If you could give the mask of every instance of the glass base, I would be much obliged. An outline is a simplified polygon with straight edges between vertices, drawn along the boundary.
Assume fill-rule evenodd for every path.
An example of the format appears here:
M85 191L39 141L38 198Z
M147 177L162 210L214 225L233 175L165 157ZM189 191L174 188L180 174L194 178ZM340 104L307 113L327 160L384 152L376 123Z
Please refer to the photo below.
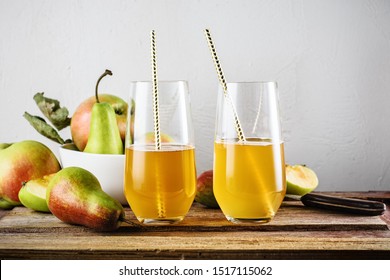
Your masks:
M260 224L267 223L271 221L273 217L261 218L235 218L228 216L226 216L227 220L229 221L237 224L248 223Z
M143 224L160 225L166 225L175 224L181 222L184 218L184 216L179 216L181 217L163 218L147 218L137 217L138 221Z

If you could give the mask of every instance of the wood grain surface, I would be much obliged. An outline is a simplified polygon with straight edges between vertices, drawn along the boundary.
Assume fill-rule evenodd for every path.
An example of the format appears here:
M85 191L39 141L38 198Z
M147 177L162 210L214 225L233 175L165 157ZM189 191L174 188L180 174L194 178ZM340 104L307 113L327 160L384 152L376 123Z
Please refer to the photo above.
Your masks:
M107 233L97 232L84 227L65 224L50 214L35 212L23 207L17 207L12 210L1 210L0 215L0 259L7 259L206 259L390 259L390 231L388 225L388 210L384 216L364 216L339 213L307 207L297 201L284 201L274 220L266 224L234 224L227 221L219 209L209 209L195 202L185 219L180 223L173 225L145 226L137 227L125 223L116 231ZM126 208L126 217L133 222L137 222L130 208ZM351 197L347 193L338 195Z

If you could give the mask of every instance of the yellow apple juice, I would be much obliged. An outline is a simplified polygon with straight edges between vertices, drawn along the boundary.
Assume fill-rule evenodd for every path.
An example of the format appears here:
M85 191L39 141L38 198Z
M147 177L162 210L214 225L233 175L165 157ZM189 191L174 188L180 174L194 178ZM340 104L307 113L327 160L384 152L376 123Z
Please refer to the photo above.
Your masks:
M272 219L282 203L286 190L285 164L284 155L284 147L283 143L273 143L267 140L255 139L247 139L247 142L232 142L216 141L214 145L214 166L213 189L216 199L226 217L231 221L236 222L246 221L263 222L267 222Z
M161 150L156 150L154 144L139 147L131 146L126 149L125 184L124 190L126 198L129 203L132 210L140 222L164 221L171 222L181 221L187 213L193 202L196 192L196 179L195 154L193 146L171 145L162 144Z

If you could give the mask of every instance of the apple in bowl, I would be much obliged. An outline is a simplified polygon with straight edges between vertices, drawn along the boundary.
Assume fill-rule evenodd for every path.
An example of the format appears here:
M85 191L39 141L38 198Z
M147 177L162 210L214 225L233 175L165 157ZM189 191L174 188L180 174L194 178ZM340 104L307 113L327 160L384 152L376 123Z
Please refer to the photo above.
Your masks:
M75 145L79 151L83 151L87 144L90 131L90 126L91 114L93 106L96 102L96 96L91 96L85 100L78 106L73 114L70 126L72 138ZM113 108L116 114L116 118L122 141L124 144L126 132L126 125L128 108L128 104L121 98L117 96L109 94L99 94L99 98L101 102L106 102L110 104Z

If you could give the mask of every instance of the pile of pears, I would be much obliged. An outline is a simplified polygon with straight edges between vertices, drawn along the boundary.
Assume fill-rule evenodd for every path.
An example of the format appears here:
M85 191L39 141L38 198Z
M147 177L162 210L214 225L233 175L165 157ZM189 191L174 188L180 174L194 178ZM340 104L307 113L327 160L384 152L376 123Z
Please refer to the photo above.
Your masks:
M122 205L116 200L103 191L97 178L91 172L79 167L68 167L62 169L56 173L47 175L42 178L30 180L24 183L19 193L19 198L21 202L25 207L41 212L46 212L51 213L63 222L71 224L80 225L99 231L112 231L118 229L125 217L125 213Z
M125 217L123 206L116 200L103 191L98 180L91 172L79 167L68 167L62 169L55 173L46 175L40 178L35 178L23 183L18 195L21 204L36 211L52 213L63 222L71 224L82 225L100 231L112 231L117 229ZM98 86L101 79L108 75L112 75L111 70L106 70L99 78L96 84L95 93L96 103L92 106L88 140L83 152L98 154L124 154L124 148L123 143L117 122L115 110L109 102L100 102L98 92Z

